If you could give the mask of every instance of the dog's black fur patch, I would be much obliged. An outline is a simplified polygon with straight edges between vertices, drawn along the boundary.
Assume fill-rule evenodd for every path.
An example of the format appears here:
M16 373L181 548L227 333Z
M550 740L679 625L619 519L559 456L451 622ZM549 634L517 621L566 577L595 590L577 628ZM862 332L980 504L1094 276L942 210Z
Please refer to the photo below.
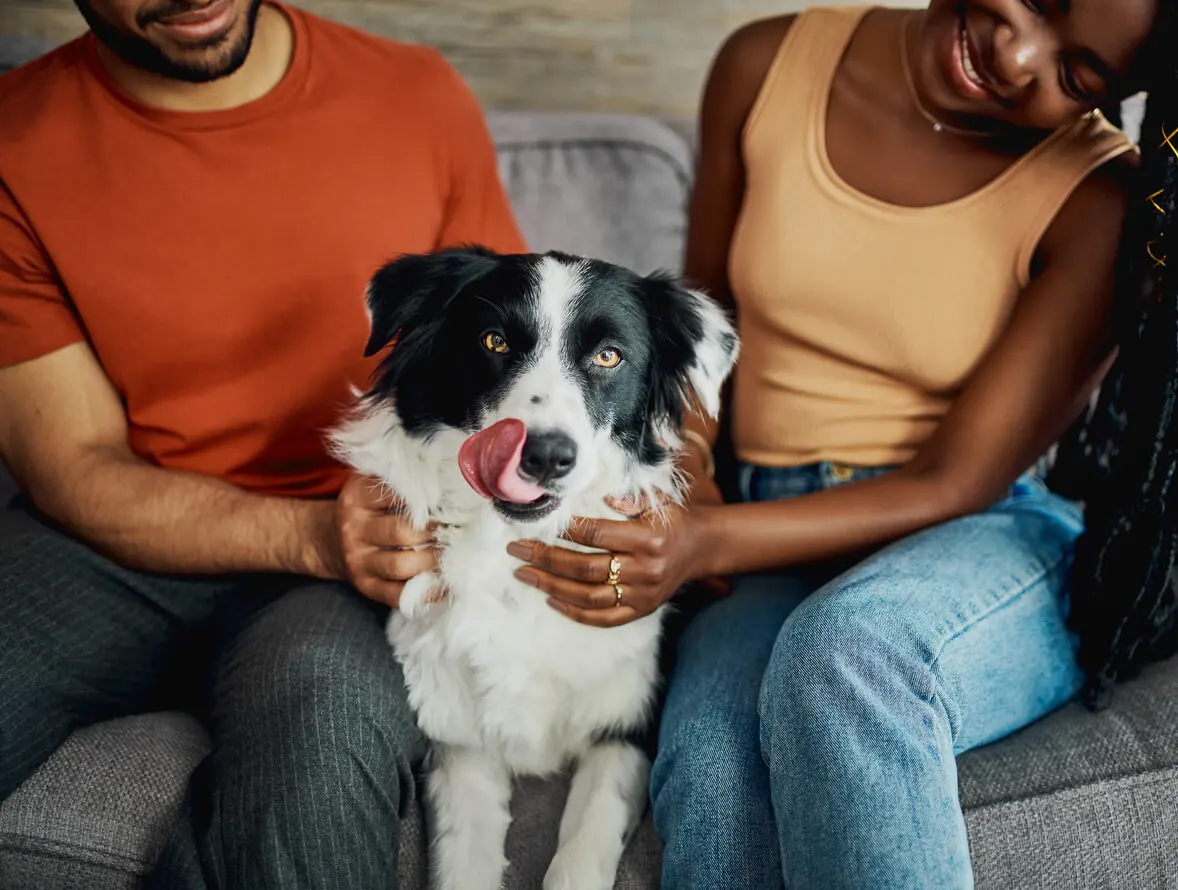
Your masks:
M666 457L657 432L663 423L678 427L690 390L687 374L696 360L704 322L692 298L673 278L660 274L641 276L615 265L559 253L501 255L477 246L404 257L387 264L374 276L367 295L373 330L365 352L369 356L396 342L378 369L368 399L392 401L407 432L417 436L448 426L473 432L524 369L551 323L535 294L539 265L547 257L582 268L577 295L562 308L568 314L561 346L563 360L582 388L589 413L599 430L612 422L611 437L641 462L650 466ZM591 359L605 344L621 350L625 365L604 374ZM490 331L502 333L511 349L502 355L489 352L481 342Z

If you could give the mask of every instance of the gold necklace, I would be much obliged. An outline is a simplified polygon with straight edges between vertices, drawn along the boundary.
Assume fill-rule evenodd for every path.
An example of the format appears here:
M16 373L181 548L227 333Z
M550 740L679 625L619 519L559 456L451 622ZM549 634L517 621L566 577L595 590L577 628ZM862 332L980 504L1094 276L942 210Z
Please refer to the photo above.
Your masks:
M916 18L916 13L911 12L906 15L901 31L900 47L902 66L906 84L917 111L931 124L934 131L938 133L949 133L970 138L982 138L995 136L995 132L969 130L952 126L943 122L926 109L921 100L915 85L909 58L908 38L912 23Z

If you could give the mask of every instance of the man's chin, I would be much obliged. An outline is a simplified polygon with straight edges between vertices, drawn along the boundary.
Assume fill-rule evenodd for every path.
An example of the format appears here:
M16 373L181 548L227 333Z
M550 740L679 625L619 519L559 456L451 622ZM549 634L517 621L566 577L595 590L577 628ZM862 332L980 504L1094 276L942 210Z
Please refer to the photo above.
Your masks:
M227 77L238 71L247 59L252 44L262 0L251 0L243 22L236 22L227 33L210 39L206 45L161 45L145 36L125 31L107 22L90 9L84 0L77 0L78 7L98 41L127 64L160 77L190 83L207 83Z
M152 66L137 64L157 75L190 83L207 83L230 76L240 69L248 56L250 45L248 39L240 39L230 44L228 36L221 44L207 47L187 49L177 52L159 51L159 62Z

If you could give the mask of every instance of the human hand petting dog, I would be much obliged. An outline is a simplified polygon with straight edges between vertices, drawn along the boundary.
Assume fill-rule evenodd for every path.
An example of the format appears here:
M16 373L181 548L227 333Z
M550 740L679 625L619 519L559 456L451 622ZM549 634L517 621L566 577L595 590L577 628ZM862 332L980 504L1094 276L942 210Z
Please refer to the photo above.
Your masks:
M548 604L575 621L591 626L616 627L649 615L670 599L687 581L706 580L705 556L709 549L710 520L721 501L717 492L714 500L705 488L698 502L693 496L684 506L665 504L661 510L650 510L649 505L611 502L613 508L631 517L627 520L578 519L564 535L567 540L605 552L586 553L530 540L511 543L507 552L529 564L517 569L515 578L548 594ZM724 580L706 578L707 586L718 593L724 593Z
M397 608L406 582L419 574L433 571L437 566L432 527L423 531L415 529L400 509L401 503L396 495L375 479L353 473L341 488L329 528L325 530L325 561L331 577L349 582L364 596Z

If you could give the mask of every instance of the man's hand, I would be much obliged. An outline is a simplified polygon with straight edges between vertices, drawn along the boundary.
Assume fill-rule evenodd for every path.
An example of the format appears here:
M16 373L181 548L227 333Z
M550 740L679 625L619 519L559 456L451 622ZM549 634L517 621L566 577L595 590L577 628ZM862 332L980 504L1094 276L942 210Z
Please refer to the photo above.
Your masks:
M437 569L436 553L433 543L433 529L415 530L401 510L399 498L377 479L352 474L342 488L336 501L332 524L324 530L322 550L325 574L347 581L365 596L396 608L405 582L419 574Z

